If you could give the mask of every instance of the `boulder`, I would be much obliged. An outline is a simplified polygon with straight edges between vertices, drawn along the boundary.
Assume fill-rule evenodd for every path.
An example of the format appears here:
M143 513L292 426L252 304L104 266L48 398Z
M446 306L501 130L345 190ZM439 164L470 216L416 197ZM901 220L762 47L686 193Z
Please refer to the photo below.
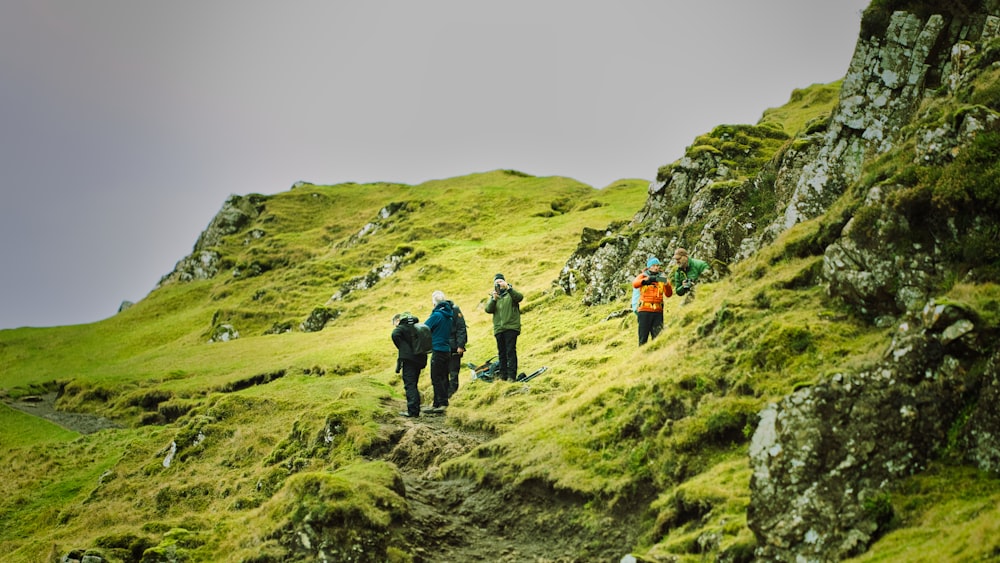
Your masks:
M879 363L862 372L836 374L765 408L751 442L750 459L753 470L748 522L758 539L757 558L768 560L831 561L859 555L885 531L892 514L887 495L896 481L925 469L928 462L948 446L948 436L963 411L970 374L981 359L981 340L970 314L960 307L931 304L899 325L897 335ZM970 442L980 443L977 455L989 466L996 461L997 441L986 429L995 422L995 406L982 415L983 420L967 433Z

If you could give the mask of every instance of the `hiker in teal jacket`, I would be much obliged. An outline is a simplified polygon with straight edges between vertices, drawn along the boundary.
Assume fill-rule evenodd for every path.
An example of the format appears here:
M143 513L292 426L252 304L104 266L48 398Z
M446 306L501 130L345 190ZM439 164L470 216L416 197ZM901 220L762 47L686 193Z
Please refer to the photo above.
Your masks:
M709 267L707 262L689 257L686 249L682 248L677 248L674 254L674 260L677 264L677 268L674 272L673 277L673 285L675 292L679 296L683 296L690 293L686 300L694 298L693 289L701 273Z
M446 408L449 404L448 388L449 384L449 367L451 355L450 338L453 319L453 312L452 303L446 299L445 295L441 290L437 290L432 293L433 310L424 323L432 330L433 348L430 361L430 375L433 393L433 406L423 411L437 414L444 413Z
M497 342L500 378L506 381L516 381L518 372L518 361L516 349L516 342L521 330L520 309L519 303L523 300L523 295L508 284L503 275L499 273L494 277L494 288L485 306L485 312L493 315L494 334Z

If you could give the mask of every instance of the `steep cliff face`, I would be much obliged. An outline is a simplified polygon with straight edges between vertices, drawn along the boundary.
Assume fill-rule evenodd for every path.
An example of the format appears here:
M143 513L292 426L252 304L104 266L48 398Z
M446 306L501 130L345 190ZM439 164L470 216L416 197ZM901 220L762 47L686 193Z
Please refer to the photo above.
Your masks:
M824 377L763 410L751 446L752 484L748 522L758 540L757 557L763 560L829 561L862 553L885 531L892 512L884 497L897 480L925 469L928 462L947 453L987 471L999 471L997 320L941 298L956 284L966 284L972 293L1000 279L1000 2L954 2L935 12L934 2L876 2L866 11L862 34L832 113L790 138L762 123L755 127L725 127L697 140L682 159L662 169L644 206L630 224L602 232L599 243L582 245L566 264L558 283L590 304L624 299L628 274L638 272L648 255L670 256L677 245L714 264L713 276L726 275L725 266L749 257L799 223L818 218L825 224L807 252L824 258L818 281L826 285L832 301L846 304L860 320L896 330L895 339L881 361L862 371Z
M649 188L649 198L629 225L609 228L599 246L583 245L567 262L557 283L567 292L580 295L587 305L624 298L629 274L639 271L649 255L670 257L677 246L684 246L694 255L713 262L712 276L724 275L727 265L746 258L796 224L822 215L861 177L864 165L904 143L917 143L918 156L928 162L952 159L953 153L979 130L995 127L996 108L967 108L962 119L937 123L916 135L907 129L928 97L952 98L984 72L983 63L972 64L998 34L995 3L985 2L988 13L975 13L961 19L936 14L924 19L906 11L893 14L886 29L858 43L833 113L822 123L805 128L795 139L763 122L757 126L721 126L710 134L698 138L681 159L663 168ZM827 270L827 276L840 286L840 273L858 264L848 263ZM905 294L895 312L920 306L920 300Z
M934 297L954 283L997 282L997 185L985 186L978 178L996 175L998 117L996 96L983 93L996 85L998 19L995 14L973 14L965 19L895 13L884 36L860 41L830 132L829 155L839 154L841 178L861 179L852 185L859 199L840 236L824 250L823 276L831 295L853 306L857 314L883 326L897 326L897 336L881 363L862 373L837 374L764 410L750 450L754 473L748 521L758 538L758 558L828 561L862 553L885 530L892 513L884 497L898 479L925 469L927 462L949 451L985 470L997 471L998 438L995 431L998 351L995 324L959 307L935 303ZM832 183L817 180L831 161L822 158L804 169L783 219L771 226L774 231L823 212Z

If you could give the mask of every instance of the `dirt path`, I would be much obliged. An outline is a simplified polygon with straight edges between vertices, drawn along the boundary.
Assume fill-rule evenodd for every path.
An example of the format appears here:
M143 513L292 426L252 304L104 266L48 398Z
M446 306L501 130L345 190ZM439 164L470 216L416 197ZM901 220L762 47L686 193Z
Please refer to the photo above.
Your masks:
M398 440L386 459L395 463L402 471L411 513L404 535L410 543L408 549L423 561L446 562L488 561L505 562L565 563L587 561L619 561L633 543L625 527L609 521L605 531L596 537L577 523L586 499L559 494L539 483L495 489L466 480L438 480L434 476L439 465L474 448L493 437L464 430L450 423L446 416L422 416L418 419L400 418Z
M64 428L84 434L88 434L109 428L120 428L120 426L112 421L99 416L83 413L75 413L60 411L55 408L58 392L52 391L41 395L26 396L17 400L3 399L4 403L10 407L21 411L50 421Z

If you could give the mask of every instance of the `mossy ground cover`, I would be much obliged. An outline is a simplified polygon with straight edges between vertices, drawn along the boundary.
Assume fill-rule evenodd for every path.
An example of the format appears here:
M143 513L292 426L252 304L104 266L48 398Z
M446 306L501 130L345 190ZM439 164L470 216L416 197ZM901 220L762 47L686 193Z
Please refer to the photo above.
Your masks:
M1000 483L995 477L971 468L938 463L927 471L908 480L885 498L892 510L895 529L880 540L876 549L852 560L860 562L891 561L980 561L995 560L1000 553Z
M772 123L780 125L783 131L791 137L805 135L824 130L831 114L838 100L842 81L825 84L815 84L805 88L794 90L788 102L782 106L765 110L761 119L761 123Z

